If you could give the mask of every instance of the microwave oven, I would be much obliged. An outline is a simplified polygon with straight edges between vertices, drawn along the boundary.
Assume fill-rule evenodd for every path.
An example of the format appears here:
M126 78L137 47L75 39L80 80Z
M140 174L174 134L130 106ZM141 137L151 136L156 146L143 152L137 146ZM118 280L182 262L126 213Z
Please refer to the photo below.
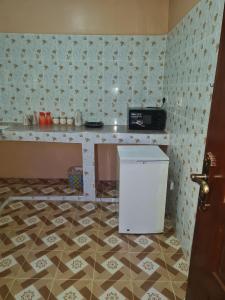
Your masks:
M137 108L129 108L128 111L128 125L129 129L138 130L156 130L161 131L165 130L166 122L167 115L165 110L161 108L153 107L140 108L136 107Z

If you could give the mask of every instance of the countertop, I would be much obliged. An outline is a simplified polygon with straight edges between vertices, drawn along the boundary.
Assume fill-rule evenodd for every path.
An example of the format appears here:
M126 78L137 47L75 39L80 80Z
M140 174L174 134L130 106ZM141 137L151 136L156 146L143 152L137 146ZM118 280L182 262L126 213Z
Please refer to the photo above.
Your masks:
M5 141L23 141L46 142L71 143L82 143L83 145L88 143L93 145L105 143L106 144L144 144L167 145L169 144L169 133L165 131L133 130L129 130L127 126L112 126L106 125L101 128L87 128L84 126L79 127L63 125L41 126L25 126L19 123L0 123L0 140Z
M128 126L124 125L105 125L101 128L88 128L84 126L77 127L77 126L62 125L40 126L26 126L20 123L0 123L0 130L7 131L33 132L46 132L50 133L53 132L57 132L80 133L89 132L89 133L93 132L98 133L116 133L137 134L168 134L168 132L164 131L142 130L132 130L128 129Z

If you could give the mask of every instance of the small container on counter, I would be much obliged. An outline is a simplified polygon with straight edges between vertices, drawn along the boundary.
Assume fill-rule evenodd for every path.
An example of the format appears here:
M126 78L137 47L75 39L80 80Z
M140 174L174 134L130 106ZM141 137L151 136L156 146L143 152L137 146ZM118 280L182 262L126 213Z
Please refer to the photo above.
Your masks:
M28 115L24 115L23 121L23 125L26 126L32 126L33 124L33 115L27 114Z
M60 124L62 125L66 125L67 121L66 117L60 117Z
M28 115L28 125L31 126L33 125L33 115Z
M33 125L38 125L38 115L36 111L34 111L33 116Z
M60 118L58 117L53 117L53 121L52 119L54 125L59 125L60 121Z
M68 117L67 120L67 125L71 125L70 126L74 124L74 119L72 117Z
M39 124L40 126L44 126L45 125L45 121L46 117L44 112L39 112Z
M75 113L75 126L81 126L82 124L82 114L80 110L77 110Z
M46 112L45 123L47 125L51 125L52 123L52 121L51 112Z
M24 115L23 120L23 124L24 126L28 126L28 116L26 115Z

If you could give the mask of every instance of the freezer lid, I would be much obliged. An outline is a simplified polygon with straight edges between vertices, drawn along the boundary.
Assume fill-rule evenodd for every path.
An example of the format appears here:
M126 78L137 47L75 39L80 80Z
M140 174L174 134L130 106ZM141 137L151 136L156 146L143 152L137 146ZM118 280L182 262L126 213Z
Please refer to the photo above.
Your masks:
M146 145L142 146L136 145L134 146L117 146L117 149L119 157L121 161L169 161L169 159L167 155L158 147L160 146L150 145Z

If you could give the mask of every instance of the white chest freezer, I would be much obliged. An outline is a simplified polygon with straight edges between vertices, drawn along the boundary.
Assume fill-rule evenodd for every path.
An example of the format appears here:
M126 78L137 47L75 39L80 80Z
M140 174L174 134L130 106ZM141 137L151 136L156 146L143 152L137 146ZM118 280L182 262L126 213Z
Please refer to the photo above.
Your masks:
M118 154L118 170L119 208L119 233L126 233L137 234L158 233L163 232L164 226L165 209L168 171L169 159L167 155L157 146L117 146Z

